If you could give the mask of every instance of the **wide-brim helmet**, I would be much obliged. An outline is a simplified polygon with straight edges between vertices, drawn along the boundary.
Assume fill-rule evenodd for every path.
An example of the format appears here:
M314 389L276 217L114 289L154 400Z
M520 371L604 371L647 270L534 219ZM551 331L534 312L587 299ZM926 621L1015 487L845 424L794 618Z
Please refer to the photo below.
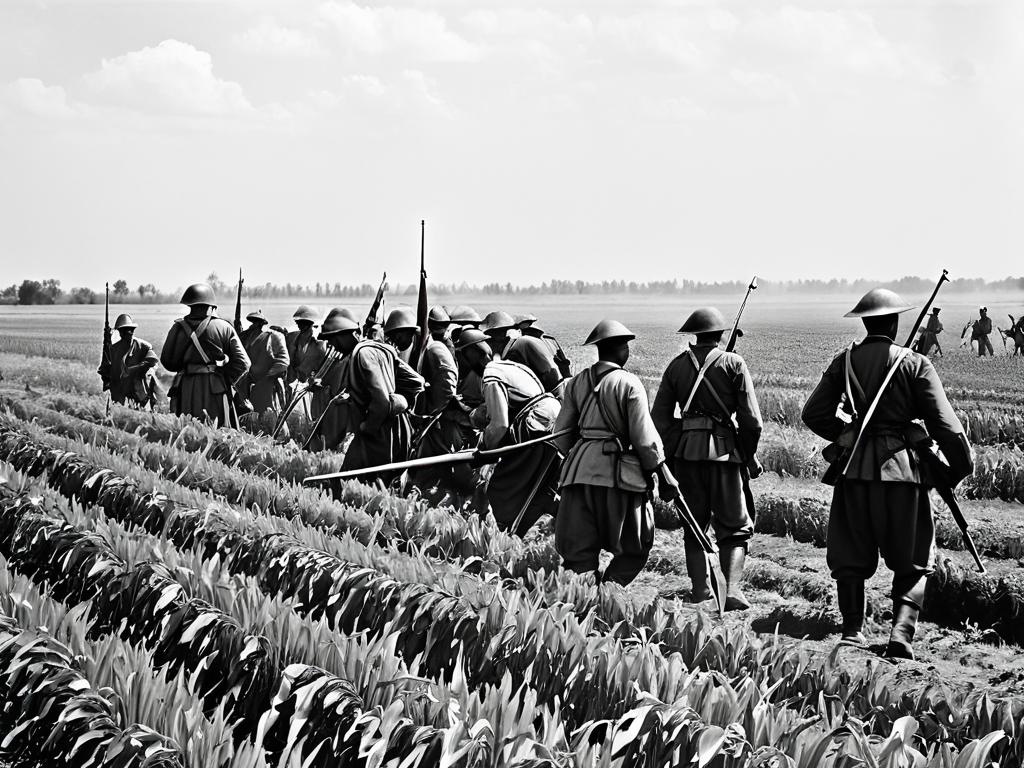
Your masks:
M435 325L447 325L452 322L449 314L442 305L436 305L431 307L428 314L428 323Z
M300 321L298 320L308 321L315 324L319 319L319 315L317 311L308 305L300 305L293 315L293 320Z
M534 314L530 313L518 315L515 316L515 323L517 327L521 328L525 326L529 326L538 321L538 319Z
M472 346L480 344L486 345L487 337L482 331L474 328L464 328L461 333L456 344L456 350L460 351Z
M327 337L346 332L356 331L360 327L358 322L347 309L338 308L331 311L322 323L318 338L322 340Z
M509 330L515 327L515 321L511 315L498 309L487 314L480 325L480 330L487 334L496 333L503 330Z
M114 330L129 329L135 329L138 327L129 314L121 314L115 319Z
M728 325L722 312L714 307L701 307L692 312L677 332L684 334L699 334L723 331L727 329Z
M251 322L256 323L267 323L268 321L263 312L261 308L259 308L251 312L246 315L246 319Z
M884 288L876 288L867 292L860 300L855 307L843 316L847 318L860 318L899 314L910 310L914 308L895 292Z
M590 345L613 339L619 339L632 340L636 338L634 334L623 324L617 320L609 319L604 319L597 324L591 332L584 343L584 345Z
M471 307L464 305L460 305L453 308L448 314L452 323L463 325L475 326L480 324L482 320L478 313Z
M383 327L384 333L389 333L400 330L419 330L415 311L409 307L399 307L390 312Z
M183 293L180 303L187 306L204 305L213 306L217 306L217 300L213 289L207 283L197 283L189 286Z

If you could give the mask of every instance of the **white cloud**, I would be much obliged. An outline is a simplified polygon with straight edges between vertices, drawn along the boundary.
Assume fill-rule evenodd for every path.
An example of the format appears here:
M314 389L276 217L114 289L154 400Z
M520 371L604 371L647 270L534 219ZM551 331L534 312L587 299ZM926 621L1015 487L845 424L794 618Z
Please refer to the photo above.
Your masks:
M377 7L363 6L347 0L331 0L320 5L320 14L334 29L347 52L379 56L389 54L417 60L438 62L476 61L482 53L480 47L461 36L450 28L444 16L435 11L406 7L381 6Z
M67 119L76 116L78 109L69 102L65 90L59 86L48 86L37 78L21 78L6 85L2 92L5 102L17 109L38 117Z
M781 78L771 73L751 71L737 69L732 71L731 79L761 103L780 103L795 106L799 104L799 99L793 87Z
M153 47L149 47L111 59L104 59L99 70L85 76L85 83L93 96L104 103L146 113L187 116L227 116L251 114L254 110L238 83L218 78L213 71L212 56L188 44L170 38Z
M326 56L326 52L317 39L300 30L282 26L271 16L261 20L259 24L234 37L233 42L238 49L251 54L301 58L318 58Z

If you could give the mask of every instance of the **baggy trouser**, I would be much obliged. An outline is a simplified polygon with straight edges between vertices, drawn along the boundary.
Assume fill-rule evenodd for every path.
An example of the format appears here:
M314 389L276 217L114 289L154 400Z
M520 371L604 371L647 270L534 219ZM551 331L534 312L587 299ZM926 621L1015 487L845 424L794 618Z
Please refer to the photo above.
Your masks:
M601 579L627 585L641 572L647 561L654 538L653 511L646 494L602 486L582 484L562 486L558 513L555 519L555 546L562 558L565 568L583 574L596 572L599 565L599 556L602 549L611 552L613 556Z
M978 357L987 356L994 356L994 350L988 335L978 336L976 340L978 345Z
M705 531L712 530L719 546L723 572L726 576L730 593L729 608L743 608L749 605L738 588L742 578L748 541L754 532L752 500L746 489L742 466L734 462L690 461L675 458L673 469L683 497L693 514L696 521ZM693 599L699 603L710 595L707 570L703 551L691 534L687 531L685 547L688 574L691 578Z

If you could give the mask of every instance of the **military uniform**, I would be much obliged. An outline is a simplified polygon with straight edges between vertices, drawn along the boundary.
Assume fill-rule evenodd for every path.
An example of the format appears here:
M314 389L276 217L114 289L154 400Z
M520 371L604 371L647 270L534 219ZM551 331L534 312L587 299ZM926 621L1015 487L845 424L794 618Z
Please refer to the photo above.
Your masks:
M560 388L563 378L553 358L550 348L539 338L523 336L510 338L508 332L516 326L513 317L502 311L495 311L488 314L479 327L488 337L490 345L497 356L503 359L522 364L532 370L546 390L560 396Z
M556 519L555 543L566 568L581 573L597 572L600 549L611 551L614 557L603 574L603 580L629 584L644 567L654 538L653 512L649 502L647 478L666 460L661 439L649 414L647 392L638 377L610 361L600 361L568 381L554 432L572 428L572 434L557 439L558 448L566 455L559 481L561 496Z
M163 346L160 361L164 368L176 374L169 394L171 411L179 415L186 414L201 419L211 419L223 426L238 426L233 400L233 383L249 370L250 361L232 324L216 316L213 292L208 286L198 284L186 290L181 302L191 306L190 313L173 324ZM203 303L193 300L197 297L203 299Z
M115 320L115 330L121 332L121 338L110 346L110 361L102 363L98 371L114 402L122 404L130 400L132 405L144 406L148 404L155 405L159 388L152 370L158 362L157 356L148 342L133 335L137 326L129 315L123 313Z
M722 565L731 590L727 608L742 608L745 601L738 590L748 541L753 533L754 508L747 467L755 458L763 424L750 373L741 355L721 350L716 344L693 343L665 369L652 409L652 418L665 443L668 460L684 498L699 525L713 528L720 550ZM687 566L697 601L710 598L704 553L696 539L688 534L685 541ZM679 331L683 333L714 333L725 329L724 320L716 309L708 308L695 311ZM673 416L678 405L682 418ZM698 386L699 371L705 372Z
M416 408L425 424L414 456L425 457L444 455L462 449L466 443L467 414L457 398L458 370L456 360L445 343L436 339L430 339L420 360L420 372L424 379L426 389ZM414 480L421 485L432 485L440 483L450 486L458 486L458 490L467 491L472 489L471 471L465 466L454 468L423 469L415 473Z
M974 322L972 330L971 340L977 343L978 347L978 356L991 356L995 354L989 338L992 331L992 322L983 308L979 319Z
M317 340L315 333L311 327L305 331L296 330L289 332L286 337L286 346L289 362L287 379L288 383L297 382L306 382L312 374L318 370L325 360L327 353L326 344Z
M290 362L285 337L277 331L267 328L265 323L254 322L242 335L243 345L250 360L250 370L236 383L243 396L249 399L255 412L259 414L272 409L278 410L284 406L284 379L287 375ZM253 320L253 314L248 319Z
M559 411L559 401L547 392L536 375L526 366L509 360L496 360L487 364L481 378L484 402L472 415L473 423L485 430L481 439L482 448L492 448L521 442L550 433ZM554 514L558 467L556 450L551 445L539 445L502 458L496 465L487 487L487 499L500 528L510 530L522 509L526 507L519 526L512 532L521 536L544 514ZM535 485L538 489L530 500Z
M918 611L923 603L926 579L933 571L934 535L928 489L935 483L913 448L922 432L912 422L921 420L949 463L949 478L953 486L972 471L972 457L966 437L929 359L901 347L886 335L870 335L833 360L804 406L802 420L814 433L834 443L824 454L834 462L826 478L835 484L827 534L827 561L837 585L845 636L859 637L864 617L864 582L876 572L879 551L893 573L894 633L890 642L906 646L899 655L909 653ZM894 293L877 289L869 293L847 317L869 317L910 310ZM897 366L856 449L852 450L863 419L892 366ZM840 417L840 404L854 416L851 423Z
M345 455L343 469L359 469L404 460L408 457L411 440L411 426L409 414L416 398L424 389L423 378L402 361L393 347L376 341L364 340L356 345L344 369L343 387L349 394L349 430L355 435Z
M938 354L942 356L942 351L938 339L938 334L943 332L944 327L940 320L935 310L928 320L926 327L920 336L916 350L922 354L928 356L933 346L936 347Z
M572 376L571 363L557 339L531 323L521 327L522 337L539 339L547 346L553 362L557 368L562 378L568 378Z

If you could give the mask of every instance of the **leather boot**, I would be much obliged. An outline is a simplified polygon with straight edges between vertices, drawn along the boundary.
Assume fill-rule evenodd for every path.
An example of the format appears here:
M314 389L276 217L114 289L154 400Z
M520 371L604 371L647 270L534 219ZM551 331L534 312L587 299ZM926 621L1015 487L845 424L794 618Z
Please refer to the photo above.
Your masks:
M837 600L842 619L842 635L840 643L846 645L867 646L867 641L862 631L865 617L865 587L863 581L837 581Z
M747 552L747 546L745 542L741 544L728 545L720 547L720 561L727 584L727 595L725 603L726 610L744 610L749 609L751 605L742 592L740 586L743 575L745 560Z
M906 602L894 603L894 610L893 625L884 655L889 658L914 659L914 653L911 645L915 632L920 609L915 605Z
M686 571L691 582L691 592L690 603L701 603L713 597L708 581L707 565L704 551L697 542L686 538L685 543Z

